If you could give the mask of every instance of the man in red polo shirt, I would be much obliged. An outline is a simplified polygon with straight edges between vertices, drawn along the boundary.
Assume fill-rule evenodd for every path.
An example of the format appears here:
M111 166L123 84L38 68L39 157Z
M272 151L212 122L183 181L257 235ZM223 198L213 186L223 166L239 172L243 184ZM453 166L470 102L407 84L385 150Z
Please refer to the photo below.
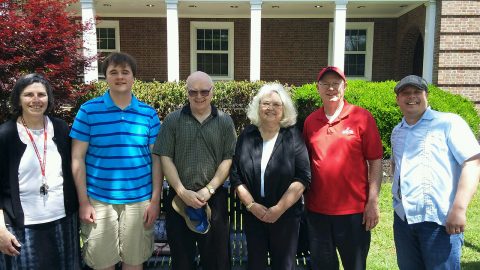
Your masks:
M381 139L374 119L370 113L366 110L348 103L344 98L344 94L347 83L344 73L338 67L326 67L319 72L317 80L317 88L324 105L309 115L305 121L303 133L311 161L312 182L306 197L307 218L310 243L312 269L339 269L337 250L340 255L344 269L366 269L366 260L370 244L370 230L377 225L379 218L378 198L381 182L381 161L383 153Z

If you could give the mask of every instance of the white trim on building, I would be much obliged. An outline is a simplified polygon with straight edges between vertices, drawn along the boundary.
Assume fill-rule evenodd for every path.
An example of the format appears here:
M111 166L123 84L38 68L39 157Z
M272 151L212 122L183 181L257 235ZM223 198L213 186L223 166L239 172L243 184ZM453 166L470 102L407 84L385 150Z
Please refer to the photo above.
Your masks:
M225 76L219 75L211 75L213 80L234 80L234 22L220 22L190 21L190 71L193 72L198 70L197 67L198 63L197 58L198 54L214 54L223 55L227 54L228 60L228 72ZM221 49L217 49L197 50L197 29L220 30L228 30L228 46L227 50Z
M261 31L262 9L262 0L251 0L250 3L251 3L250 36L250 81L255 81L260 80L261 72Z
M332 58L332 65L336 66L343 70L344 68L344 59L345 55L344 51L346 22L347 14L347 6L348 0L337 0L335 2L333 36L333 41L331 37L330 40L332 40L334 50L332 50L333 55Z
M168 73L168 81L178 81L180 80L179 49L179 36L178 13L178 0L166 0L167 28L167 51Z
M92 0L81 0L80 5L83 23L96 19L95 8L97 7L101 16L110 17L125 11L127 5L132 6L132 12L126 17L136 17L140 14L145 14L145 17L167 17L167 39L168 81L176 81L180 80L179 47L179 18L192 18L190 26L190 71L197 71L197 53L228 53L228 73L224 76L211 76L216 80L234 80L234 22L209 22L201 21L207 18L238 18L250 16L251 25L250 34L250 81L261 80L261 24L262 18L290 18L301 17L334 18L334 22L330 26L328 63L344 69L345 55L350 53L345 51L345 30L365 26L367 33L367 47L365 52L365 76L349 76L350 78L372 80L373 38L374 23L347 23L347 18L369 18L394 17L406 13L422 4L427 6L423 68L423 76L430 82L432 82L436 0L410 0L396 1L374 0L367 1L357 0L317 0L313 1L271 0L199 0L195 2L180 0L165 0L147 10L143 7L145 13L138 13L142 8L133 1L119 0L112 13L105 13L111 6L99 5L100 1ZM228 29L228 51L197 51L195 30L199 27L206 27L212 29ZM98 54L94 26L93 30L85 31L84 40L84 55L91 56ZM85 69L85 82L98 80L98 65L94 62L90 69ZM118 51L120 47L119 31L118 30ZM366 4L369 9L361 10ZM401 3L400 7L394 3Z
M424 50L423 69L422 74L424 78L425 78L427 82L432 83L433 79L434 57L435 34L436 6L436 0L430 0L428 4L426 4L426 18L425 25Z
M99 54L100 58L108 56L111 52L120 52L120 30L119 21L113 20L99 20L96 27L97 47L97 53ZM104 29L107 31L114 31L114 48L111 48L111 44L109 39L107 48L102 48L103 43L99 40L103 38L111 39L111 37L103 37L98 33ZM104 79L104 77L100 59L97 60L98 66L98 79Z
M344 32L347 30L366 30L366 51L353 51L351 52L345 51L345 45L344 45L342 50L344 54L365 54L365 59L364 76L357 76L349 75L346 70L346 74L347 78L352 79L366 80L369 81L372 79L372 66L373 58L374 26L374 22L347 22ZM328 61L329 65L335 65L333 62L333 56L334 52L340 51L340 48L333 46L333 33L334 23L330 23L329 40L329 59ZM344 68L342 64L342 71ZM344 40L343 44L345 44Z
M96 36L95 13L93 0L81 0L81 5L82 23L85 27L86 30L83 33L83 55L88 59L92 59L97 56L97 43ZM90 83L98 80L98 63L96 60L91 63L89 67L84 67L84 79L85 83Z

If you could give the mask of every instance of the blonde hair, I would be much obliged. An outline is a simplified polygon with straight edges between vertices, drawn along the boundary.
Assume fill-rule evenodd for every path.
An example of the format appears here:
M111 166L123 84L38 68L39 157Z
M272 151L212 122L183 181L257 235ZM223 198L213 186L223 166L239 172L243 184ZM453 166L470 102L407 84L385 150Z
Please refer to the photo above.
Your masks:
M254 97L250 103L247 110L247 116L250 120L253 125L258 126L260 125L259 113L260 103L263 97L269 94L274 93L278 94L283 104L283 113L282 118L280 122L280 127L288 127L296 124L297 112L292 100L289 95L281 84L277 83L269 83L264 85L260 88L258 93Z

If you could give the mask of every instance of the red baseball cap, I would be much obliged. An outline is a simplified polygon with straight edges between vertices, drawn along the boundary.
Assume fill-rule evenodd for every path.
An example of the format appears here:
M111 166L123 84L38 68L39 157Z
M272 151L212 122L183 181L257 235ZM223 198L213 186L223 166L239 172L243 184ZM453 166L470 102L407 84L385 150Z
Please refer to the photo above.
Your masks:
M334 72L338 74L343 80L345 82L346 82L346 78L343 72L340 68L333 66L329 66L324 68L319 72L319 73L317 77L317 82L328 72Z

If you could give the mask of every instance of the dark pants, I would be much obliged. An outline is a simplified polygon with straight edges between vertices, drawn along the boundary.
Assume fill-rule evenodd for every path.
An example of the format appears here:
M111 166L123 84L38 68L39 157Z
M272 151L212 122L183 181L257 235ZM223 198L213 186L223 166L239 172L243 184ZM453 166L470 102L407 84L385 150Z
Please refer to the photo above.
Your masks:
M395 212L394 214L394 237L396 249L398 267L402 270L415 269L424 270L422 269L433 270L457 270L461 269L461 253L463 242L463 233L451 235L447 234L445 226L442 226L433 222L422 222L413 224L409 224L401 219Z
M339 264L336 250L338 249L344 270L361 270L366 269L366 261L370 244L371 236L369 231L365 231L365 227L362 223L363 214L341 215L336 216L332 215L324 215L311 212L307 212L308 232L310 241L311 263L313 270L320 269L336 270L339 269Z
M300 217L291 217L281 218L276 222L271 224L262 222L252 215L248 214L244 216L245 220L245 230L247 242L248 260L248 270L258 270L267 269L267 252L270 253L272 270L294 270L296 265L295 261L298 241L300 222Z
M197 243L200 256L200 264L202 269L209 270L218 270L230 269L229 227L227 208L227 191L223 188L219 188L208 202L212 212L210 224L211 224L210 230L205 234L199 234L192 231L188 228L183 217L176 212L171 206L171 202L176 194L172 188L167 198L165 207L166 209L166 225L168 241L170 247L172 260L172 268L175 270L187 270L196 269Z

